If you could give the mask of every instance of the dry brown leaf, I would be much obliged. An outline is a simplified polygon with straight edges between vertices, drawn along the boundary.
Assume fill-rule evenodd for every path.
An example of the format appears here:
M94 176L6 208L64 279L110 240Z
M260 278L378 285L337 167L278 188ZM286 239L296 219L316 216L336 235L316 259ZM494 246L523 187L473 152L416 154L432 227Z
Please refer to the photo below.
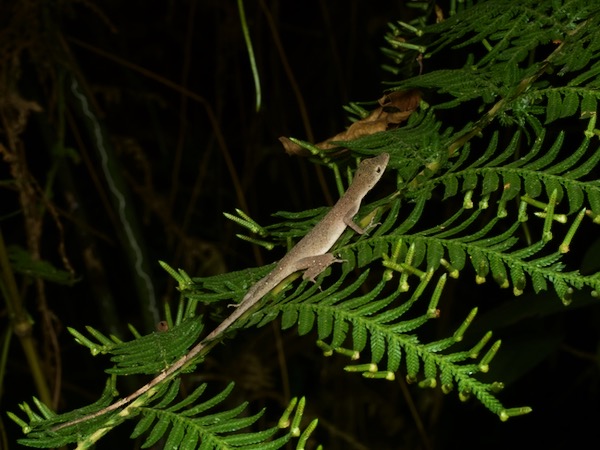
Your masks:
M291 156L300 156L304 157L310 155L310 152L309 152L297 144L293 142L287 137L282 136L278 138L282 144L286 153Z
M374 110L366 117L352 124L344 131L316 145L320 149L326 150L338 147L339 146L331 142L340 141L348 141L397 127L411 115L417 108L421 99L421 95L419 91L415 90L406 90L389 93L385 95L378 100L380 107ZM306 156L310 153L284 136L279 138L285 150L290 155Z

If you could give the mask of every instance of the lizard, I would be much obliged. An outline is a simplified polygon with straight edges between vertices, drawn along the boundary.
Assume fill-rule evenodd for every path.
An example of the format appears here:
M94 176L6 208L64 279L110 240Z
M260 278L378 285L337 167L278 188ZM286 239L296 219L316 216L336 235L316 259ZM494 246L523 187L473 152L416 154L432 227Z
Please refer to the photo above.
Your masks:
M54 431L106 414L128 404L177 372L200 354L208 344L222 334L255 305L268 293L293 273L304 270L303 278L312 281L331 264L343 261L338 259L329 251L348 226L359 234L365 234L364 230L353 221L366 194L377 184L384 172L389 161L389 153L382 153L374 157L363 160L359 165L351 184L335 204L315 226L276 264L275 268L251 287L244 296L234 311L203 339L185 354L149 382L130 395L96 412L65 423L55 427Z

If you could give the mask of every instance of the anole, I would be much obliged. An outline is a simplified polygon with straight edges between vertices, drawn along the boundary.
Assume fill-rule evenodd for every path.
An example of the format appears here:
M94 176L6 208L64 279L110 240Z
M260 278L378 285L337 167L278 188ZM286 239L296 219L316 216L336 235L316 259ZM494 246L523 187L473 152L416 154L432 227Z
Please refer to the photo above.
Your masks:
M56 430L106 414L128 404L174 374L201 353L209 343L225 332L235 322L262 299L268 293L289 276L297 271L304 270L303 278L312 281L330 265L341 261L328 252L348 226L358 233L363 235L364 231L352 219L357 213L364 197L379 181L384 172L389 160L389 154L383 153L375 157L364 160L360 163L351 184L343 195L319 222L279 261L274 269L250 288L234 311L210 333L187 353L148 383L130 395L97 412L60 425L53 430Z

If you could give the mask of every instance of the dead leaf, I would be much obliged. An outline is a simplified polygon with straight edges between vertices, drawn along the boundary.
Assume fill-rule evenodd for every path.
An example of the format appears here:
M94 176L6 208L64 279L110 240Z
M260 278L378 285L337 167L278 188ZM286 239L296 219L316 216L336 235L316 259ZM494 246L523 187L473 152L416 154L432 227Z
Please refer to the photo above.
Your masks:
M287 137L282 136L278 138L282 144L286 153L291 156L298 156L305 157L310 155L310 152L293 142Z
M316 145L320 149L326 150L339 147L339 145L332 143L336 141L348 141L398 127L403 122L417 109L421 99L420 91L414 90L397 91L386 94L378 100L380 107L374 110L366 117L353 123L344 131ZM289 155L308 156L309 152L285 137L278 138Z

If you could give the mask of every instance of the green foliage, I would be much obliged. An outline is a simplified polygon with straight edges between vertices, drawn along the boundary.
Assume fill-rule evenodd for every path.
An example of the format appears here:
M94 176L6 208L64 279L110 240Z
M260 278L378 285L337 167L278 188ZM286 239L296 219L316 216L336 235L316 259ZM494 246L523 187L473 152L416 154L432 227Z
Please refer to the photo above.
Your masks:
M172 328L170 332L158 331L125 343L113 336L109 338L91 327L87 327L88 332L99 342L97 344L72 328L68 330L76 337L77 342L89 348L93 354L112 354L111 361L116 364L106 372L118 375L147 374L153 374L165 369L183 353L189 349L198 338L203 328L202 322L196 319L189 319Z
M240 416L244 413L248 406L246 402L233 409L211 413L207 411L218 406L231 392L233 388L233 383L213 398L197 403L207 386L203 384L180 402L169 406L179 391L174 383L168 393L157 403L141 408L140 413L142 417L131 435L132 439L147 433L147 437L141 448L149 448L163 438L168 430L168 438L164 444L165 448L197 449L198 443L202 442L202 448L212 449L223 448L255 448L257 444L264 448L280 448L290 440L291 433L286 434L271 442L266 441L278 434L279 428L275 427L256 433L233 433L238 430L251 426L263 415L264 410L250 416Z
M73 285L77 281L71 273L57 268L47 261L33 260L30 253L18 246L9 246L7 249L11 266L16 272L33 277L38 278L54 283L69 285Z
M80 448L87 448L94 444L103 433L102 427L112 428L127 419L139 417L138 423L131 434L131 438L145 436L141 448L149 448L162 439L166 439L164 448L196 449L221 449L228 448L251 449L280 449L293 439L297 440L297 448L301 448L316 424L316 421L311 422L302 433L298 425L302 417L305 399L293 399L278 424L263 431L240 433L238 431L254 424L263 414L264 410L252 415L246 415L247 401L232 409L213 412L229 395L233 389L233 383L219 393L208 399L200 401L207 388L206 384L201 385L179 402L173 403L179 391L179 382L164 383L152 400L144 399L143 406L132 405L120 413L90 419L74 427L56 428L61 422L56 415L35 398L34 400L38 413L26 404L19 405L29 420L28 424L12 413L8 415L23 427L28 437L21 440L21 444L41 448L58 447L77 441ZM110 402L112 386L108 385L101 399L93 405L59 417L71 420L94 411ZM293 412L293 421L288 419Z
M361 209L360 217L371 216L382 222L369 235L358 237L348 230L334 248L344 263L328 270L315 284L289 282L268 295L269 300L234 325L237 329L266 324L280 315L283 329L295 327L301 336L315 331L326 356L336 352L361 360L345 369L368 378L392 379L399 374L423 388L440 388L445 393L456 392L462 401L472 397L503 420L531 411L528 407L507 408L497 398L503 383L482 381L501 345L490 333L463 339L478 310L474 307L451 336L422 343L418 331L444 312L444 289L448 278L471 275L479 285L490 279L518 296L531 286L536 293L552 290L565 305L570 303L576 290L585 290L596 296L600 288L600 274L581 275L578 267L569 267L565 259L584 219L591 227L600 222L600 184L595 178L600 158L596 120L600 65L600 7L589 1L480 1L437 24L420 27L409 47L399 31L408 27L393 24L386 55L393 57L397 71L412 63L414 54L423 53L424 74L389 83L392 90L418 89L427 101L401 127L343 143L354 155L391 154L387 177L397 177L393 193ZM101 410L111 402L114 390L108 387L99 403L58 416L36 401L38 413L26 404L20 405L29 421L10 415L29 434L22 444L47 448L73 442L91 442L120 422L141 416L132 437L147 433L144 448L164 437L172 447L235 448L278 448L298 433L295 429L275 439L277 427L257 432L231 433L255 424L261 413L240 417L246 405L216 413L208 412L226 397L232 386L208 401L197 403L207 386L203 385L181 401L173 403L180 389L177 379L169 380L121 409L61 429L56 426ZM198 302L232 302L273 267L269 266L202 279L192 279L183 272L165 267L178 282L182 296L179 319L172 329L124 343L88 328L95 342L72 330L78 341L96 353L110 353L114 366L106 371L114 377L135 373L158 373L186 352L202 332L202 322L193 316ZM306 212L279 214L283 222L262 228L241 213L237 222L284 244L303 235L323 216L324 208ZM462 117L447 117L456 110Z

